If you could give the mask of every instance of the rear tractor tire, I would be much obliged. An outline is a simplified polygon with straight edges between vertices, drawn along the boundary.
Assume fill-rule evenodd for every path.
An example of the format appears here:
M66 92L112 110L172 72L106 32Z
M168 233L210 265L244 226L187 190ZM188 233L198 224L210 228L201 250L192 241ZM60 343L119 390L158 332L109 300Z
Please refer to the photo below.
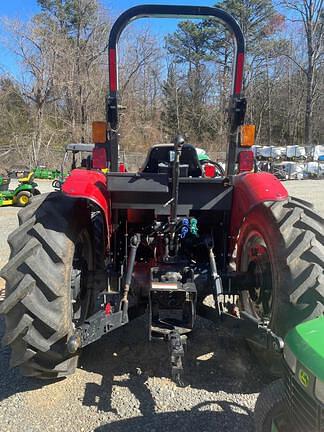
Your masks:
M256 276L257 288L242 293L240 300L241 309L256 318L260 318L264 322L279 336L284 337L287 331L303 321L322 315L324 310L324 220L301 200L289 197L288 200L260 205L253 209L247 216L241 227L237 247L237 270L242 271L252 271Z
M0 306L0 313L5 314L6 331L2 342L11 348L10 367L19 366L23 375L50 379L63 377L73 373L77 365L78 355L72 356L67 352L66 345L67 340L74 332L75 327L87 316L91 302L91 288L88 284L87 272L94 269L94 256L89 214L85 208L79 206L76 200L68 198L57 192L37 196L28 207L19 212L19 227L7 238L12 252L9 261L1 271L1 275L6 281L6 298Z

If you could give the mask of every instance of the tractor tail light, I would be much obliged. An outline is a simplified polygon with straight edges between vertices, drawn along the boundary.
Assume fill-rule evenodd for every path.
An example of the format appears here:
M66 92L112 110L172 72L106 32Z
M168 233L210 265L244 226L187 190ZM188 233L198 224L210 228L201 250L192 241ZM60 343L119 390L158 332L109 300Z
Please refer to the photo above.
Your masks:
M204 172L206 177L210 177L211 178L215 177L216 171L215 165L209 164L208 163L204 165Z
M95 169L103 169L107 168L107 156L106 149L104 145L96 144L92 154L92 167Z
M253 151L249 150L245 150L247 151L242 151L239 153L238 164L239 172L249 172L253 170L254 168L254 156Z
M108 302L105 306L105 313L108 317L110 315L112 311L111 308L111 304L109 303Z
M124 173L127 172L126 167L124 163L120 163L119 166L119 171L120 173Z

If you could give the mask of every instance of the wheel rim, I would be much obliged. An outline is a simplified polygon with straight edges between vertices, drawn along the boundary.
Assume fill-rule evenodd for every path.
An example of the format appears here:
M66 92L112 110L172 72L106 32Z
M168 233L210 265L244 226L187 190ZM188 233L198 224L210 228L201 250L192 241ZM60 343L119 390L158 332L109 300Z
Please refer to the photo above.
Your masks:
M21 195L19 199L21 204L23 205L27 205L29 201L29 199L27 195Z
M267 245L261 233L257 231L252 231L246 239L242 250L241 259L241 271L253 273L256 282L255 287L242 293L241 298L245 311L266 323L270 322L272 315L272 299L273 295L272 286L272 279L271 262Z
M89 273L92 269L92 244L88 232L85 230L80 233L75 244L75 250L72 263L71 278L71 282L72 314L72 320L75 327L83 323L88 315L89 311L91 296L91 290L88 289Z

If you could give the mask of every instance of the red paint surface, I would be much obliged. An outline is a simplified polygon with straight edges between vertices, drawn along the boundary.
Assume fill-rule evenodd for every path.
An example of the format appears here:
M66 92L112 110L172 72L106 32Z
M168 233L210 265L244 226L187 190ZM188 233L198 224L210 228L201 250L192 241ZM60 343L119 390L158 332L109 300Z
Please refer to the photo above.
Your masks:
M288 192L279 180L274 175L264 172L262 173L251 173L241 174L233 177L233 183L234 187L231 217L230 234L229 253L232 253L234 249L237 237L245 216L257 205L269 201L282 201L288 198Z
M111 93L113 93L117 91L117 67L116 54L116 50L111 48L109 50L109 88Z
M62 192L68 196L78 198L84 198L93 202L99 206L103 213L106 222L107 230L107 235L109 236L111 220L110 199L109 193L107 189L107 183L106 176L100 171L81 169L74 169L70 174L62 185ZM109 243L109 237L107 242Z
M239 95L241 93L243 77L244 56L244 53L239 53L237 59L235 75L235 79L234 92L235 95Z

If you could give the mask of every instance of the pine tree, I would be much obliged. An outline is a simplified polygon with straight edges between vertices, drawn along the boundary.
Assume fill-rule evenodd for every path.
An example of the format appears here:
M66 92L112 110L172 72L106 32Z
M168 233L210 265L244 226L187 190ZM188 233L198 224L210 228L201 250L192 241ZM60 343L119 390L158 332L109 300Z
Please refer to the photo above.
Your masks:
M161 115L163 129L168 136L169 141L178 133L183 133L184 123L183 119L184 99L184 95L182 90L179 86L179 79L177 75L176 69L176 65L172 62L168 69L167 79L164 83L162 88L163 100L163 109Z

